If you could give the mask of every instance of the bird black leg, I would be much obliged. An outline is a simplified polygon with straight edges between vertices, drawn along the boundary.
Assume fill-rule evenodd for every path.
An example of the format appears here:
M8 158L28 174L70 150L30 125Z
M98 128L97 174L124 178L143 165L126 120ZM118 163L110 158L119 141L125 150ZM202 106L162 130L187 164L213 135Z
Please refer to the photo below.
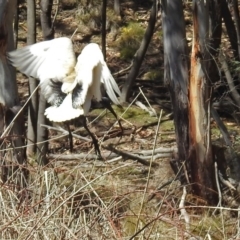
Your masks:
M99 147L98 141L93 134L92 134L87 125L86 118L85 116L81 115L80 118L80 120L83 125L83 126L90 136L91 136L92 140L95 150L96 154L99 159L102 159L101 153Z
M109 99L105 97L102 97L101 103L102 103L104 107L108 109L114 116L116 119L117 120L123 134L123 128L120 121L117 116L117 115L113 109L112 107Z
M70 127L70 122L68 121L67 120L66 124L69 134L69 141L70 151L72 154L73 150L73 138Z

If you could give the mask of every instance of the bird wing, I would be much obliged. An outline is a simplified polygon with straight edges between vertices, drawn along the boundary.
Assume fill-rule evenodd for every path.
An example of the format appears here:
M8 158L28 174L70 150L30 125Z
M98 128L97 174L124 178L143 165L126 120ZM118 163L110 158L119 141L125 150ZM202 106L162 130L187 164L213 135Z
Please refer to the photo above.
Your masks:
M75 69L76 73L76 79L78 83L82 86L82 90L81 94L82 98L81 104L83 104L86 98L87 93L92 92L92 98L100 101L102 97L100 86L102 82L108 95L112 101L116 104L120 104L117 98L116 93L120 96L121 94L117 84L114 79L105 61L101 50L98 44L90 43L83 49L81 53L78 57L77 62Z
M41 42L28 46L24 47L8 53L8 57L12 65L16 67L20 71L28 76L40 79L40 82L51 79L57 81L64 82L73 71L76 63L76 59L75 54L73 49L73 45L70 39L65 37L64 37L46 41ZM74 81L75 77L71 78L70 77L70 81Z
M91 94L91 97L97 99L97 101L100 101L102 97L101 92L100 85L101 87L101 73L99 70L99 58L97 54L100 49L99 48L97 44L92 43L85 46L80 54L77 59L77 63L75 68L76 76L76 81L81 88L81 92L78 92L78 97L77 95L78 103L79 105L83 105L85 102L88 94L88 98L89 98Z
M102 76L101 82L103 83L107 93L109 97L112 101L114 104L119 105L120 103L116 95L116 93L120 96L121 96L121 92L118 86L109 69L105 61L103 62L102 63L102 71L101 78Z

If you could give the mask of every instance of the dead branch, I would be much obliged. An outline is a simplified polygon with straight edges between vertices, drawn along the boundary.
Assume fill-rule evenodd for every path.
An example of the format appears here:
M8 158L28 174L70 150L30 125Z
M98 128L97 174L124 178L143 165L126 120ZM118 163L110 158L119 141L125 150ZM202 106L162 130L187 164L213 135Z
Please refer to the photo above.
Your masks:
M172 147L168 148L160 147L161 148L157 148L154 150L154 154L161 153L171 153L171 154L175 152L177 152L177 148L176 147ZM137 153L140 155L144 155L144 156L148 155L152 155L153 150L144 150ZM138 152L133 152L134 154Z
M54 159L67 161L78 160L90 160L95 159L97 158L95 154L83 153L79 153L81 154L66 154L68 155L62 154L49 154L49 156L48 156L50 159ZM107 160L110 160L114 158L118 157L118 155L113 153L110 154L109 152L107 153L101 153L102 157Z
M149 162L142 158L134 154L125 152L117 149L112 146L114 145L110 144L107 146L101 146L105 149L112 151L112 152L117 154L123 157L123 160L130 159L135 160L140 163L146 166L150 166L150 162ZM153 161L152 166L155 167L159 166L159 164L158 164L154 162Z
M185 207L185 201L187 193L186 191L186 187L184 185L183 189L183 193L180 201L179 207L181 214L182 217L184 217L185 223L186 225L187 235L189 234L190 226L190 219L189 215L186 210Z
M161 147L156 149L155 148L154 155L152 156L152 151L154 150L146 150L138 152L138 155L136 152L130 153L126 153L116 149L114 150L115 151L102 153L103 158L106 160L112 161L114 158L118 157L117 161L119 161L126 157L136 160L138 160L134 158L140 158L139 162L143 160L144 161L145 161L147 166L148 166L149 162L145 160L150 159L153 157L153 161L154 160L160 158L164 158L171 157L173 153L177 151L176 147L166 148ZM94 159L97 157L93 154L83 153L79 154L66 154L68 155L60 154L50 154L49 157L50 159L69 160L75 160L84 159L91 160L89 159ZM56 129L61 131L62 132L66 130L59 128L61 129ZM103 146L104 149L111 150L109 149L111 148L107 149L108 148ZM53 127L54 131L55 129L55 128Z
M226 186L232 190L236 191L236 189L232 184L231 182L223 178L222 174L221 174L219 171L218 176L221 182L222 183Z

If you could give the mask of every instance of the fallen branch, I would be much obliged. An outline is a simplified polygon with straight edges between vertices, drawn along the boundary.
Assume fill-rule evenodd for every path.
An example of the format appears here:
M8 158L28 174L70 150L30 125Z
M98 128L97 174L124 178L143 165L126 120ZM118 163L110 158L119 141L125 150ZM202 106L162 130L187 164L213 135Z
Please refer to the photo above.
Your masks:
M75 160L88 160L97 159L97 158L96 154L82 153L78 154L49 154L48 158L53 159L68 161ZM111 153L107 152L109 153L101 153L101 154L104 159L111 160L114 158L118 157L118 155Z
M148 166L149 162L145 160L153 158L152 157L152 152L153 150L145 150L141 151L136 154L136 152L131 153L127 153L116 149L112 147L112 148L108 146L103 146L103 148L108 150L111 152L103 152L102 155L104 159L110 161L117 157L118 157L117 161L122 160L122 158L129 158L140 161L144 161L144 163L141 163ZM88 159L88 160L97 158L95 154L82 153L80 154L51 154L50 153L49 158L53 159L66 160L71 160ZM171 157L173 153L177 151L176 147L166 148L161 147L154 150L153 161L154 160L158 158L164 158ZM121 158L119 158L119 155L120 155ZM158 163L157 165L154 166L158 166Z
M177 148L176 147L172 147L168 148L160 147L161 148L157 148L154 150L154 154L161 153L171 153L171 154L175 152L177 152ZM138 154L143 155L152 155L153 150L145 150L138 152ZM133 152L133 153L137 153L137 152Z
M109 146L104 146L102 145L103 148L108 150L121 156L122 156L123 160L130 159L135 160L140 163L146 166L150 166L150 162L149 162L142 158L134 154L125 152L117 149L112 146L112 144L107 145ZM159 166L159 164L158 164L154 162L153 161L152 166L155 167Z

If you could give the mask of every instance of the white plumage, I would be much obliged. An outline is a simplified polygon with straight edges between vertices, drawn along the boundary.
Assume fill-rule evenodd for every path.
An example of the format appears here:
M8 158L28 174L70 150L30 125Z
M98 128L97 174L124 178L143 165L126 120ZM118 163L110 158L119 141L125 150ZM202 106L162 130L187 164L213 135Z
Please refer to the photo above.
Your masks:
M119 104L116 94L121 95L120 91L105 62L100 48L97 44L93 43L88 44L82 51L78 58L76 59L71 40L65 37L64 37L42 42L13 51L8 54L8 57L12 65L28 76L40 79L41 91L44 95L46 99L51 105L45 112L46 117L50 119L51 121L60 122L66 121L88 113L91 105L91 100L102 101L101 84L103 84L108 95L115 104Z

